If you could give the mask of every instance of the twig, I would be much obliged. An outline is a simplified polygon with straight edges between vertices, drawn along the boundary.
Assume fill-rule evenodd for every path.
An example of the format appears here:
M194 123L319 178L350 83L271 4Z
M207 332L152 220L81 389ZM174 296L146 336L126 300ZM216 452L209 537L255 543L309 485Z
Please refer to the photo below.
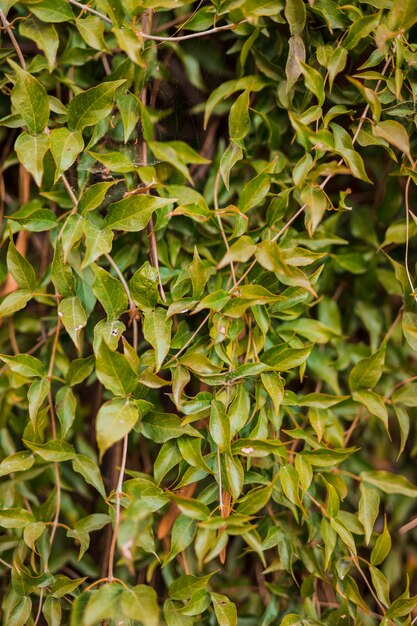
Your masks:
M186 35L175 37L177 36L171 36L163 37L165 36L152 35L144 31L136 31L136 34L144 39L156 41L161 42L172 42L182 41L186 40L205 36L219 32L227 30L232 30L241 24L246 22L248 20L243 20L239 22L234 24L230 24L218 27L215 27L206 31L196 32Z
M6 17L3 11L0 8L0 19L15 49L21 65L24 70L26 70L26 63L23 54L17 41L15 37L9 22Z
M123 482L126 465L128 442L128 434L125 434L123 441L123 450L118 482L115 493L116 501L114 528L109 554L108 569L108 578L109 582L114 582L114 558L116 545L121 513L121 506L120 501L122 492Z
M61 502L61 483L60 479L59 466L55 461L54 466L57 493L56 500L56 509L50 537L50 544L52 547L58 525ZM61 325L61 320L58 318L51 354L47 377L51 380L53 373L59 336ZM57 438L54 406L52 394L51 385L49 385L48 394L48 398L53 438ZM45 570L48 571L48 558L45 564Z
M400 535L406 534L408 532L414 529L417 525L417 517L415 518L406 524L401 527L400 527L399 531L398 531Z
M161 298L163 302L166 302L166 298L160 275L158 253L153 218L151 216L147 225L146 230L148 239L150 263L156 269L158 278L158 287ZM145 167L148 163L148 148L146 140L143 137L138 149L139 155L139 160ZM142 14L142 36L151 30L152 18L152 12ZM144 83L140 95L140 101L146 109L147 103L146 71L145 70ZM144 192L149 194L149 189Z
M221 171L219 166L216 176L214 186L214 206L217 219L223 240L228 254L230 252L230 248L228 240L226 236L219 212L218 196L219 188L221 177ZM234 265L232 260L230 260L229 263L231 270L234 286L236 288L236 278Z
M415 292L415 288L411 276L409 268L409 217L410 213L409 202L409 191L411 180L411 176L409 176L406 183L405 192L405 198L406 220L406 231L405 254L405 268L407 277L411 290L411 294L417 302L417 295ZM413 170L416 164L413 164Z
M188 346L189 346L208 320L211 314L207 314L207 315L203 320L196 330L193 334L182 347L165 365L168 365L176 360L180 354L184 352Z
M43 601L43 595L44 589L42 588L41 587L39 601L39 605L35 620L34 622L34 626L38 626L37 625L41 616Z
M138 336L137 311L135 303L133 301L129 287L122 273L113 259L108 253L103 254L115 271L124 289L128 299L133 328L133 346L135 351L137 351L138 341Z
M84 12L89 12L99 17L108 23L112 25L112 20L105 15L85 4L80 3L76 0L68 0L70 3L79 8Z
M74 206L71 212L71 214L77 211L78 204L78 200L74 192L71 187L67 178L65 174L61 174L61 179L68 193L69 194Z

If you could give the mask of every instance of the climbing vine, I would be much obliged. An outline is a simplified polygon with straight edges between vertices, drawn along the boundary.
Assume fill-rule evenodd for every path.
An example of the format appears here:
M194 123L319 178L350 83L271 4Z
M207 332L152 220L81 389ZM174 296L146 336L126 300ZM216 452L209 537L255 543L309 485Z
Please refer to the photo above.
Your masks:
M0 0L1 44L0 145L0 542L1 622L8 626L134 626L394 625L417 624L416 406L417 400L416 182L417 12L414 0L203 0L195 3L182 0Z

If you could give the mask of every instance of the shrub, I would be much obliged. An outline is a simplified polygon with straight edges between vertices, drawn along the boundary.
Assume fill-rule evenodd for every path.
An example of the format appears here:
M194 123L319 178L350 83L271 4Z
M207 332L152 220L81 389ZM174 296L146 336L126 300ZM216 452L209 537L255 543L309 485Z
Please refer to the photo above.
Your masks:
M417 15L413 0L309 0L218 0L189 3L182 0L97 0L85 5L74 0L1 0L3 78L0 103L2 244L0 253L1 447L0 570L2 574L2 623L8 626L69 624L77 626L144 624L247 626L414 624L417 605L414 484L417 326L414 247L417 230L414 150L417 49L415 42Z

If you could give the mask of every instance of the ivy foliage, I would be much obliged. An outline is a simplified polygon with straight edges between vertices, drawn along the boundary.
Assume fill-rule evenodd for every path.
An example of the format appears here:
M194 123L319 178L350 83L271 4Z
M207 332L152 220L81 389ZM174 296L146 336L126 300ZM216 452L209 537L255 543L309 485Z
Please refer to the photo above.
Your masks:
M86 5L75 0L0 0L1 39L0 154L1 227L0 378L0 524L1 622L7 626L112 625L174 626L409 625L416 623L416 412L417 400L416 183L417 12L415 0L205 0L93 0Z

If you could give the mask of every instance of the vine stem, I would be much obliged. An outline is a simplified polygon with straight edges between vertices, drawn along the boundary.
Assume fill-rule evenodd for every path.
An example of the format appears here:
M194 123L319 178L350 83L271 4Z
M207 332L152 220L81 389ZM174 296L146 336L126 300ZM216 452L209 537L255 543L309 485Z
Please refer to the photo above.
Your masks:
M137 313L136 305L134 304L128 284L119 268L111 256L107 252L103 254L115 271L124 289L129 303L131 319L132 319L133 333L133 346L135 351L137 351L138 341L138 326L136 317Z
M56 482L57 495L56 500L56 509L50 537L50 546L52 546L56 533L59 522L59 518L61 502L61 484L59 466L57 462L54 462L54 467ZM49 365L47 377L50 383L53 374L60 331L61 329L61 319L58 317ZM57 438L55 413L51 386L49 383L48 396L49 408L51 419L51 423L53 438ZM45 570L48 571L48 558L45 565Z
M247 20L243 20L239 22L212 28L205 31L197 32L186 35L175 37L177 36L163 36L153 35L147 32L147 28L143 27L141 31L136 31L136 34L144 39L162 42L182 41L195 38L202 37L219 32L228 30L232 30L236 28L241 24L247 22ZM90 7L89 5L81 3L76 0L67 0L73 5L78 7L84 12L89 12L99 17L111 25L113 25L112 20L104 14ZM142 16L142 26L144 24Z
M123 439L123 445L122 458L118 481L115 494L116 503L115 506L115 513L114 528L110 547L108 565L108 582L114 582L114 559L121 514L121 499L124 475L126 467L127 452L128 446L128 434L126 434Z
M4 12L0 8L0 19L14 47L18 57L21 65L24 70L26 70L26 63L23 54L17 41L14 35L13 31L9 22Z
M161 42L175 42L182 41L205 36L219 32L228 30L232 30L236 28L241 24L246 22L248 20L243 20L237 23L231 24L211 28L205 31L197 32L186 35L178 36L164 36L152 35L144 31L136 31L136 34L144 39Z
M168 365L177 359L179 355L183 353L186 349L192 342L196 336L207 322L211 314L207 314L207 315L200 324L196 330L193 334L187 341L181 349L177 352L175 356L170 359L166 364L167 365Z
M220 214L219 213L219 207L218 198L219 188L221 177L221 171L219 166L216 176L214 186L214 206L217 219L221 233L228 254L230 252L230 248L228 240L226 236ZM236 286L236 277L234 265L231 259L229 263L231 270L234 286Z
M112 20L105 15L94 9L88 5L84 4L81 3L76 0L68 0L70 3L79 8L84 12L89 12L99 17L111 25L112 25Z
M148 222L146 229L148 240L150 263L156 269L158 280L158 288L162 301L166 303L166 297L162 283L160 273L157 245L154 226L153 217L151 216ZM142 138L138 149L140 162L146 166L148 163L148 147L145 138ZM151 30L152 22L152 12L147 13L145 12L142 16L142 34L143 36ZM144 81L140 96L140 100L145 109L147 105L146 67L145 72ZM149 194L149 189L144 192Z

